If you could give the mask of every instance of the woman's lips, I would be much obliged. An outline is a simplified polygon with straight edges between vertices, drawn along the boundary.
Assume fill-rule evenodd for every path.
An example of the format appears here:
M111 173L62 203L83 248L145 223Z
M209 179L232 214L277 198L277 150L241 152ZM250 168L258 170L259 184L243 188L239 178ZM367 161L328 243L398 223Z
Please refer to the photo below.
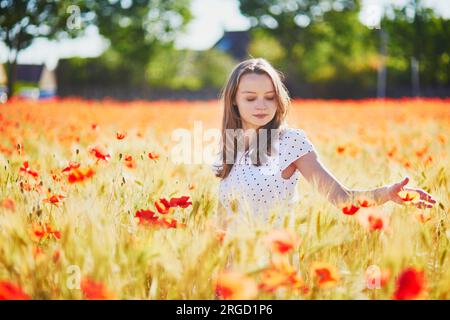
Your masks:
M268 114L255 114L254 116L260 119L267 117Z

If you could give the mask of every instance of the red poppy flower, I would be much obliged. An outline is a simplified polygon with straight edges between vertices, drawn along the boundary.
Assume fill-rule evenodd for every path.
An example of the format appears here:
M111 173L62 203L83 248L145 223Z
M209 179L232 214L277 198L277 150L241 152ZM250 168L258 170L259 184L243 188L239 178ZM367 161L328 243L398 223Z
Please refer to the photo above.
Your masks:
M265 291L271 293L275 292L277 289L282 287L288 284L288 278L286 274L274 268L269 268L265 270L264 270L261 275L261 281L258 286L259 288L260 289Z
M19 185L21 189L21 190L26 191L35 191L39 193L42 193L42 187L40 183L31 184L26 182L21 181Z
M11 156L13 153L12 149L10 149L1 145L0 146L0 153L3 153L8 156ZM1 129L0 131L1 133Z
M96 159L97 157L97 164L98 162L98 161L102 160L106 162L108 162L111 158L110 154L108 153L107 152L107 151L100 147L93 147L89 148L89 153L95 157Z
M137 166L135 161L131 155L125 155L124 160L126 166L131 169L136 168Z
M61 232L57 230L54 230L51 226L47 224L46 226L47 230L47 233L53 235L55 238L60 239L61 239Z
M418 222L419 221L421 223L426 223L426 222L431 220L432 218L431 213L428 211L420 210L419 212L419 210L415 212L415 216Z
M160 198L159 200L155 202L155 206L157 210L160 214L165 214L172 213L174 209L172 207L169 201L168 201L164 198Z
M168 228L177 228L177 220L173 218L162 218L161 220L164 226Z
M226 231L222 229L217 229L215 232L216 238L218 241L222 243L223 242L226 235Z
M159 155L155 153L150 152L148 155L149 158L153 160L157 160L159 157Z
M412 165L410 161L407 160L403 162L404 167L409 169L412 168Z
M155 224L158 220L158 218L154 212L150 210L138 210L135 215L135 217L139 219L139 224Z
M69 172L73 169L76 169L80 167L80 163L76 162L70 161L68 166L63 169L62 172Z
M235 271L224 271L219 274L215 283L215 291L218 297L222 299L229 300L241 300L254 299L258 293L258 289L256 283L250 278L245 275Z
M316 284L321 288L327 288L335 286L339 280L339 276L337 271L335 267L326 263L316 262L311 265L311 271L312 277L316 280Z
M123 140L126 136L127 134L126 132L118 131L116 134L116 138L119 140Z
M43 238L52 236L57 239L61 239L61 232L57 230L54 230L52 226L48 224L44 225L45 226L35 224L33 227L32 231L35 237L39 239L43 239Z
M359 209L359 207L352 204L348 204L350 205L346 205L342 206L342 212L347 215L354 215Z
M422 298L425 293L425 279L423 271L419 271L414 268L410 267L403 270L397 279L396 284L396 290L394 294L394 300L405 300L418 299Z
M30 297L25 293L23 291L20 287L7 281L2 280L1 282L0 280L0 300L30 300Z
M56 263L60 260L61 254L60 250L56 250L53 254L52 259L54 263Z
M68 179L69 183L73 183L82 182L89 178L90 178L94 175L95 171L91 168L87 167L88 168L82 168L72 169L68 177Z
M0 206L6 209L11 211L15 211L15 204L14 200L13 200L9 198L6 198L1 201Z
M45 199L42 200L45 202L47 202L56 205L62 201L65 197L66 196L60 195L53 195Z
M94 281L90 278L87 277L82 279L81 284L81 289L86 299L91 300L111 300L116 299L114 293L110 292L103 283Z
M343 146L338 146L336 149L336 151L340 154L344 152L345 151L345 147Z
M429 165L433 163L433 156L429 155L424 161L425 165Z
M296 234L291 231L287 230L273 230L264 238L267 244L273 251L281 254L285 254L293 249L297 245L298 239Z
M382 230L383 228L383 222L382 218L378 217L370 216L368 217L368 221L370 225L370 229L373 230Z
M388 157L392 158L397 150L397 149L395 146L391 148L387 153Z
M386 212L379 208L373 207L368 208L361 208L360 212L357 218L359 222L366 230L371 231L383 231L387 230L389 226L390 216L388 212Z
M62 179L60 175L61 174L59 174L53 170L51 170L51 174L52 180L54 180L56 182L60 182Z
M170 199L170 205L171 207L175 207L177 206L183 208L185 208L192 204L193 203L187 200L189 200L189 196L181 196L183 197L176 198L174 197Z
M416 156L420 158L421 157L428 151L428 146L423 146L425 147L416 150L415 152Z
M411 191L403 190L399 192L398 191L398 195L401 199L402 200L407 203L416 203L420 201L420 195L418 192L414 191Z
M39 175L37 171L33 170L29 167L29 162L27 161L25 161L22 166L22 167L19 168L19 172L23 172L23 173L31 175L34 179L37 179Z
M374 201L373 203L372 201L368 199L361 198L357 200L359 206L365 208L370 207L374 205Z
M37 246L33 246L32 250L33 256L36 259L38 259L42 257L45 257L45 254L42 248Z
M288 287L300 293L307 293L307 287L301 277L295 269L288 263L284 261L280 261L280 262L272 264L269 268L265 269L262 273L260 282L258 286L261 290L271 293L275 292L279 288L284 287Z

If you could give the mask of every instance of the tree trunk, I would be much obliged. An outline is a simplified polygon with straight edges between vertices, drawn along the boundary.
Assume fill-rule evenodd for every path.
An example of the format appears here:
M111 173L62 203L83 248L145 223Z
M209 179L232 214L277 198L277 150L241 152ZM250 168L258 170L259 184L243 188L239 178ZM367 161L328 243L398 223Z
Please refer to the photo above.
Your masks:
M419 66L419 62L414 55L411 59L411 68L412 88L412 96L417 97L421 95L420 88L420 83Z
M388 36L385 30L381 28L380 27L379 33L380 31L380 49L381 63L378 69L377 86L377 98L385 98L386 96L386 85L387 71L386 67L387 51L387 46Z
M14 90L13 90L16 79L17 59L17 54L15 54L15 56L13 60L8 63L7 82L8 98L11 98L14 94Z
M412 94L415 98L421 95L420 88L420 72L419 67L420 55L422 40L421 42L422 30L422 16L418 12L420 5L420 0L414 0L414 17L413 24L414 28L413 47L413 53L411 59L411 74Z
M21 49L22 39L22 29L19 29L18 34L14 37L9 34L9 30L7 30L7 41L6 43L10 51L9 53L8 70L7 88L8 90L8 99L14 95L14 85L16 81L17 76L16 72L17 66L17 61L19 52L22 48ZM12 52L12 57L10 56Z

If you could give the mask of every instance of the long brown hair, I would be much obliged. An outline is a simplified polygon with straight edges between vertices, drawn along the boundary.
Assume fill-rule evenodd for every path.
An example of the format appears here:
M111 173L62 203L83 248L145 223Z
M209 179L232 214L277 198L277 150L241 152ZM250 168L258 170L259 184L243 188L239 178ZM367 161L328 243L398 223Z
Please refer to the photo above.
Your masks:
M238 140L234 136L232 140L226 138L227 129L237 130L238 129L243 129L241 117L237 106L234 102L241 77L246 74L252 73L259 74L264 74L270 77L274 86L277 105L277 109L275 115L272 120L262 127L257 130L259 134L259 129L267 129L267 149L265 154L271 154L272 148L271 129L282 129L287 126L286 119L288 110L291 102L287 89L283 83L284 75L273 67L268 61L263 58L253 58L241 62L233 69L229 76L226 84L222 89L220 97L224 107L222 125L222 129L220 149L221 153L221 164L219 168L216 172L216 176L224 179L227 177L236 161ZM225 163L226 155L232 152L234 161L231 163ZM256 166L260 166L264 160L259 158L259 150L254 150L258 155Z

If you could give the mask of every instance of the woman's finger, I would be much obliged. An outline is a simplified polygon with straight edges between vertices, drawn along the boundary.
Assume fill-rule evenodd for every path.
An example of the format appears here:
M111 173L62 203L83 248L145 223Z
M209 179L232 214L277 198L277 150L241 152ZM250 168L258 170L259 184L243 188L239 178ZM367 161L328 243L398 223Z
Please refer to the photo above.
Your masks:
M405 177L400 183L400 186L403 187L409 182L409 177Z
M414 204L417 208L422 209L431 208L434 206L422 200L420 200L420 201Z
M404 190L414 191L420 194L420 199L434 204L436 201L430 194L421 189L404 188L406 189Z
M396 192L398 192L402 190L405 185L409 182L409 177L405 177L403 180L395 184L394 183L394 188Z
M426 192L422 190L419 190L420 198L425 201L432 203L436 203L436 201L431 195Z

